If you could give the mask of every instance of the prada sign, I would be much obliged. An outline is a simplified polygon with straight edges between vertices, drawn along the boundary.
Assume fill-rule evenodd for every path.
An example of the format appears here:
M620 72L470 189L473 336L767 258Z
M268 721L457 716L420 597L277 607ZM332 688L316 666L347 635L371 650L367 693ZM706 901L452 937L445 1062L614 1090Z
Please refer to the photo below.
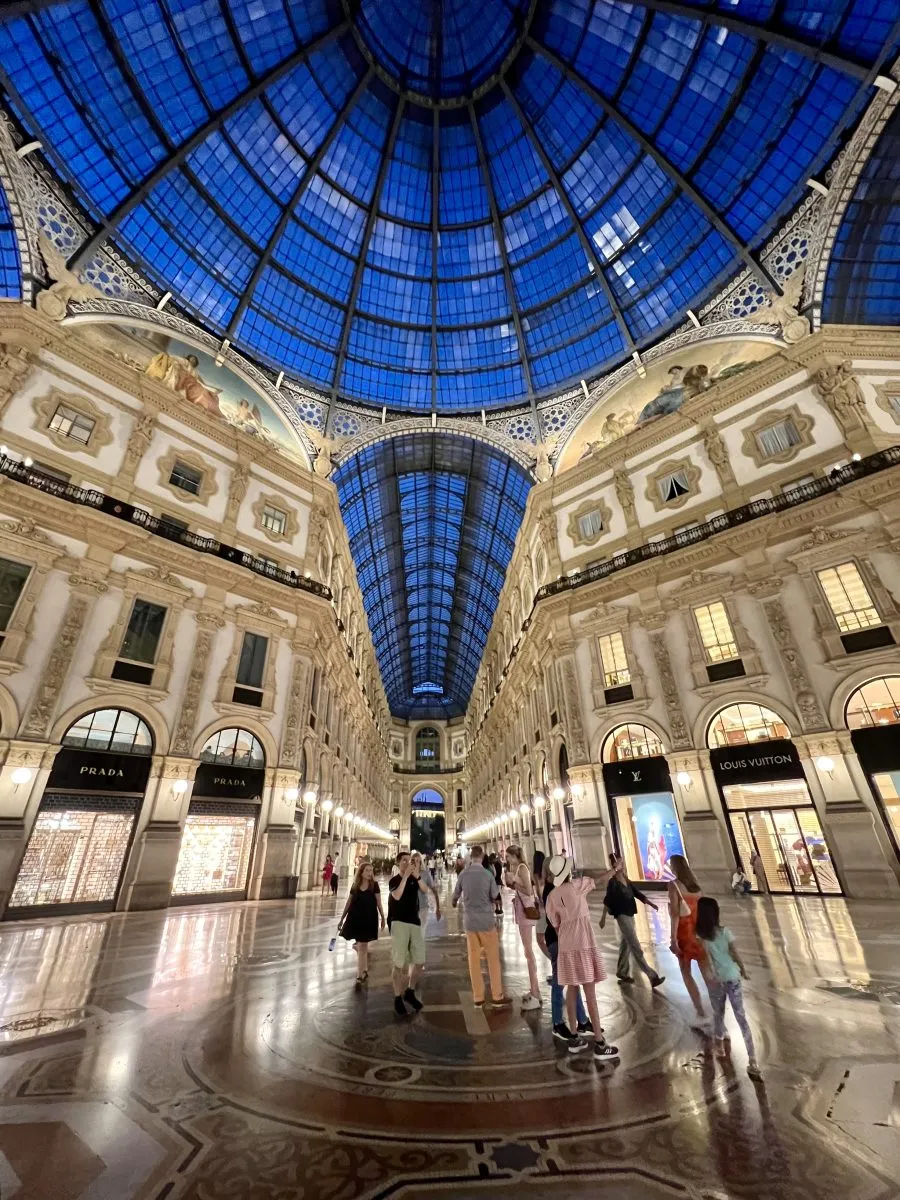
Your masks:
M666 793L672 791L671 779L666 759L663 755L622 762L603 764L603 776L605 789L608 795L634 795L650 793Z
M192 793L193 797L206 797L229 798L237 800L260 799L264 788L265 770L258 768L241 768L202 762L197 771Z
M143 794L146 787L151 761L150 756L120 754L108 752L89 751L63 747L57 755L47 785L47 790L61 790L73 792L110 792Z
M710 759L716 777L720 785L799 778L804 777L801 761L796 747L790 740L778 739L750 745L724 747L711 750Z

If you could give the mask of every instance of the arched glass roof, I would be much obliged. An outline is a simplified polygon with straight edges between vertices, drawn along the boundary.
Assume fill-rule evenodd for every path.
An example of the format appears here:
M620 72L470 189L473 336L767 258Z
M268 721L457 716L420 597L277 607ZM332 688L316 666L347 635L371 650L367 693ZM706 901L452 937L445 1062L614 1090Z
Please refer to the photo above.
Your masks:
M400 718L448 718L464 714L478 669L521 521L531 481L523 468L486 443L448 433L399 435L370 446L341 465L334 476L385 690L392 713Z
M15 111L89 215L97 231L72 259L81 265L109 238L202 324L265 364L342 397L408 410L449 412L501 407L609 368L668 331L736 270L748 264L765 281L756 253L779 219L798 201L870 94L870 82L897 38L898 0L682 0L227 0L17 0L0 27L0 62Z

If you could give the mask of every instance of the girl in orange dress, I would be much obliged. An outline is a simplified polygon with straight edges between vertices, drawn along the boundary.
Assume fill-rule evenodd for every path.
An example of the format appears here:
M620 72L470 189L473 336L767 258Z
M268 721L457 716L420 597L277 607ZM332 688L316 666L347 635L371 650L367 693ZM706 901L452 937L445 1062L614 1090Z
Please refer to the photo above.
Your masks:
M670 920L672 932L671 949L678 959L682 977L698 1018L705 1022L706 1016L698 986L692 975L692 963L697 962L702 976L705 969L706 953L696 934L697 906L703 892L684 855L672 854L669 865L675 877L668 886Z

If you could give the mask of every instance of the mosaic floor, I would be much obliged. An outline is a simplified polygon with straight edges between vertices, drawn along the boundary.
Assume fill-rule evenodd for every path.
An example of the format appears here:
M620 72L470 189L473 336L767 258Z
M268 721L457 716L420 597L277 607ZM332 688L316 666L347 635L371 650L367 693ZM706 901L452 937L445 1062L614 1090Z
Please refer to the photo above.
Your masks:
M897 906L835 900L751 899L722 905L752 974L744 992L764 1075L763 1084L751 1082L737 1029L732 1063L722 1063L690 1025L691 1009L668 948L667 922L656 918L640 930L667 983L653 995L643 981L624 989L611 980L598 989L607 1032L623 1052L620 1065L595 1066L590 1055L568 1056L550 1038L548 993L543 1012L482 1012L473 1006L454 912L443 936L430 939L421 1015L402 1023L392 1014L386 942L375 951L368 989L355 993L355 956L343 941L329 954L336 901L308 895L293 903L208 906L160 913L0 925L0 1196L5 1200L177 1200L318 1200L435 1195L452 1200L480 1200L503 1194L534 1200L589 1196L631 1200L728 1200L879 1200L900 1196L900 929ZM507 989L521 995L528 981L515 927L507 916L502 935ZM615 931L607 929L600 941L612 974Z

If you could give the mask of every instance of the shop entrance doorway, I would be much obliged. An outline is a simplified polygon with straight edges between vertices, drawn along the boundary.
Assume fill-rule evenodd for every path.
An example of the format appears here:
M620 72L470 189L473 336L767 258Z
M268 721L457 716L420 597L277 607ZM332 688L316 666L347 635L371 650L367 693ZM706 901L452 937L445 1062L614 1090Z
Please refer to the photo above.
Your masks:
M739 807L745 799L734 794L747 790L737 786L724 788L729 818L740 861L748 867L755 850L761 858L767 889L774 894L803 894L840 895L842 891L819 820L803 781L784 781L770 786L780 793L771 797L775 804L768 807ZM758 794L751 798L759 802L762 797Z

